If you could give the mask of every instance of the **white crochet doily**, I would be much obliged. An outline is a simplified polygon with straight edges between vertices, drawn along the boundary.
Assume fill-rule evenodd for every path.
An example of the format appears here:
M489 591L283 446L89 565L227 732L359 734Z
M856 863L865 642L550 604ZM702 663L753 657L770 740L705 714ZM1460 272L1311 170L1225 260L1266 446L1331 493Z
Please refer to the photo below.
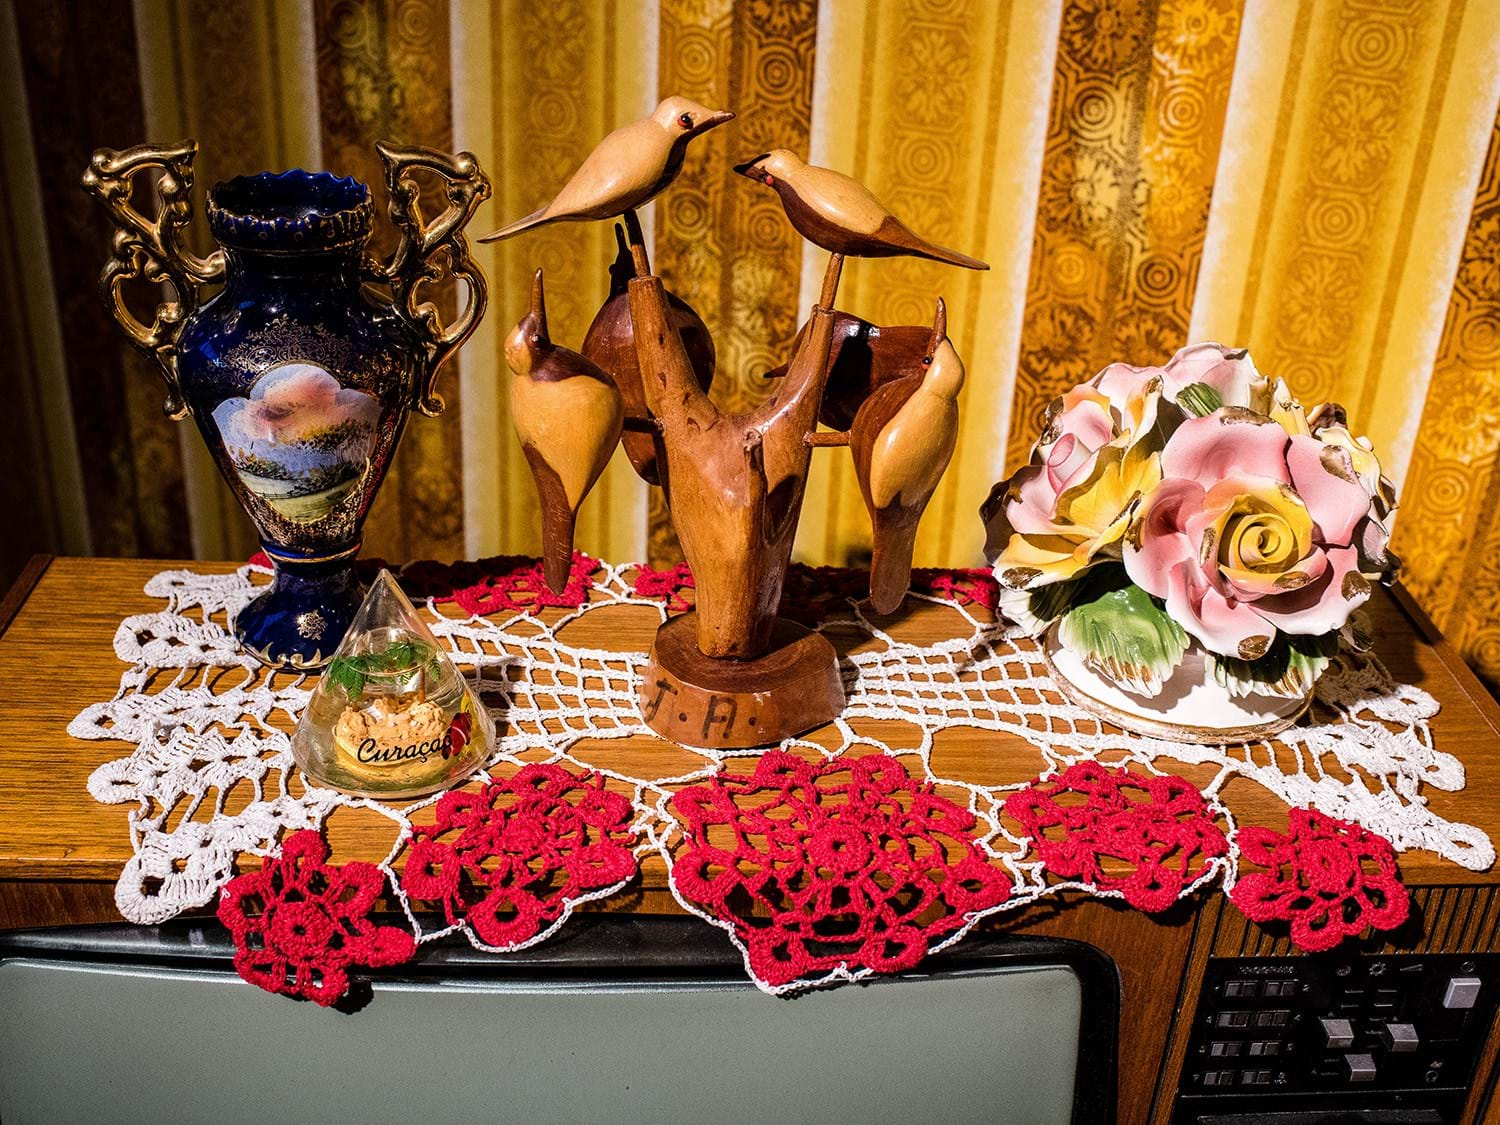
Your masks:
M1335 659L1318 683L1314 718L1267 742L1229 748L1188 745L1110 731L1059 696L1035 647L946 600L966 634L925 646L899 640L863 616L861 602L822 628L862 634L843 666L848 704L831 740L789 740L783 745L832 758L853 748L892 753L978 817L982 847L1016 880L1006 911L1072 885L1050 879L999 817L1004 798L1038 774L1050 775L1087 758L1162 773L1161 760L1218 767L1204 791L1212 812L1232 830L1234 817L1217 796L1230 778L1246 776L1291 806L1310 806L1385 836L1399 850L1424 848L1472 870L1483 870L1495 860L1491 840L1474 826L1444 820L1429 809L1422 789L1459 790L1465 783L1462 763L1434 747L1429 723L1439 704L1420 688L1397 683L1375 658L1345 653ZM341 805L372 809L391 820L391 847L382 865L401 899L393 865L409 840L413 816L437 796L402 808L307 785L295 769L286 732L270 722L277 712L294 721L311 693L307 678L267 673L237 647L227 624L260 587L266 572L249 565L224 576L177 570L157 574L145 587L164 607L121 622L113 647L126 666L115 698L87 706L68 727L76 738L126 742L131 752L96 769L88 789L102 803L129 803L133 854L118 880L115 899L124 918L149 925L214 901L242 853L270 854L284 831L318 827ZM632 797L642 853L655 848L669 865L683 830L668 806L674 791L710 776L730 754L691 750L694 768L665 777L611 769L606 754L574 757L581 741L651 735L636 709L635 683L646 656L641 652L577 648L559 634L584 615L623 603L664 608L631 592L632 565L600 566L588 604L548 623L528 615L458 620L427 604L431 627L504 721L492 764L549 761L600 771ZM1035 747L1035 762L1020 763L1005 785L943 775L938 733L954 726L1006 732ZM1230 854L1212 859L1194 887L1220 877L1226 890L1234 884L1239 856L1231 837ZM452 931L427 929L402 899L419 942ZM868 720L898 720L905 727L878 726L896 746L868 734ZM249 785L250 801L226 803L227 793ZM679 896L684 907L735 933ZM854 979L865 972L844 971L825 979ZM942 943L963 937L979 916Z

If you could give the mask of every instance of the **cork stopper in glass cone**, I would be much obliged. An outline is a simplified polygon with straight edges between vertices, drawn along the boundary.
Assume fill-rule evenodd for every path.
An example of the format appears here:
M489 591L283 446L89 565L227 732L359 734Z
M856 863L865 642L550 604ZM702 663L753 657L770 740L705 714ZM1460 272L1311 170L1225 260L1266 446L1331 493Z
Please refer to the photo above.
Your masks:
M493 743L493 726L483 706L387 570L380 571L317 686L291 742L296 761L312 783L358 795L385 798L415 797L454 785L485 763Z

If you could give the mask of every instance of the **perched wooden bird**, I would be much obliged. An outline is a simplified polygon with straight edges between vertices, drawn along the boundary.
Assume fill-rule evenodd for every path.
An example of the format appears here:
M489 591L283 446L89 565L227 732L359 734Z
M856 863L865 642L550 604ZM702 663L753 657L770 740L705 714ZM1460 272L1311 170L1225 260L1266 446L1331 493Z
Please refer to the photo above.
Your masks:
M620 438L623 420L622 398L610 375L575 351L552 344L547 329L542 270L534 274L531 308L506 339L505 356L514 376L510 388L511 416L538 490L542 512L544 575L553 593L561 593L569 578L576 514L589 490L604 470Z
M789 221L802 237L835 254L859 257L916 256L975 270L989 269L985 262L929 242L914 233L862 184L839 172L807 164L789 150L777 149L735 166L735 172L773 188L779 196Z
M919 521L954 452L959 422L956 399L965 379L965 366L946 335L946 308L940 298L921 373L880 384L861 405L850 429L850 447L863 497L872 519L871 602L878 613L890 613L899 607L909 585L912 555Z
M602 139L551 202L531 214L479 239L483 242L503 240L533 228L555 222L609 219L645 204L674 181L682 166L689 141L734 118L732 111L710 109L688 99L674 96L663 100L650 116L618 128Z

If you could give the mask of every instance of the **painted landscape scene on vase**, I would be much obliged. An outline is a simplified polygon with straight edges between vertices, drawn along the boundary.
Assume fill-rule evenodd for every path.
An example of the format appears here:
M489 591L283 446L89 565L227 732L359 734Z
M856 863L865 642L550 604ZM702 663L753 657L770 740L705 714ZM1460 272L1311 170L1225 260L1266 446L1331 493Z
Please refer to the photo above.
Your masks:
M325 515L357 486L367 466L376 435L381 405L368 393L344 388L322 366L294 361L269 369L255 383L248 398L227 398L212 412L230 458L244 486L286 519L309 523Z

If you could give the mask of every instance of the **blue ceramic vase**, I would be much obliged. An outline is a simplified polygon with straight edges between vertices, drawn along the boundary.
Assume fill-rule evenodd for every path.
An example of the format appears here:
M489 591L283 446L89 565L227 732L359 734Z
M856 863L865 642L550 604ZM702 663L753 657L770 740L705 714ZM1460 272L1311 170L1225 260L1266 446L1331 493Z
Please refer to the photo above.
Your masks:
M101 280L110 307L132 341L156 359L168 386L167 413L194 419L223 476L255 525L275 572L272 584L238 612L233 624L239 643L268 666L299 670L320 667L333 655L364 595L355 567L363 524L413 408L435 416L444 406L434 387L440 367L475 328L487 305L484 275L470 260L463 228L491 187L473 157L378 145L400 243L391 261L379 263L366 252L375 219L370 189L353 179L298 170L238 177L213 187L207 207L209 229L218 249L205 259L192 254L180 237L191 216L192 164L196 143L96 151L83 185L107 206L118 232ZM141 323L125 305L120 287L134 276L171 284L175 299L159 305L152 325ZM434 305L419 300L418 286L451 274L467 282L463 313L444 326ZM415 169L442 177L449 207L431 222L420 214ZM157 215L146 218L130 203L133 177L156 169Z

